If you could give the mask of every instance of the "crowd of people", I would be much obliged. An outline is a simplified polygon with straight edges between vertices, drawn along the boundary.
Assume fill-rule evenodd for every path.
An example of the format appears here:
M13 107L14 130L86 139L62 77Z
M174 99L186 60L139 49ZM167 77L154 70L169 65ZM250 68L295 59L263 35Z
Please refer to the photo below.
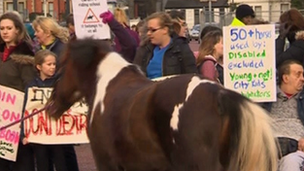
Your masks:
M223 36L222 29L214 26L206 26L201 32L199 49L192 51L186 38L187 24L183 13L178 11L164 12L155 12L134 26L130 27L127 15L122 9L116 8L113 14L109 11L100 14L103 23L108 24L113 34L112 39L108 40L114 50L122 55L124 59L139 66L149 79L165 76L191 73L196 74L224 85L223 72ZM57 71L60 66L60 58L66 43L77 39L75 32L73 14L67 16L66 24L67 28L60 26L53 18L38 16L32 21L31 25L26 27L18 13L14 12L7 12L0 17L0 85L15 89L24 92L26 98L28 89L32 87L51 87L60 76ZM303 93L304 80L303 76L304 54L304 17L294 8L283 13L280 18L280 32L276 42L276 62L278 82L277 89L277 102L260 103L270 114L274 121L279 133L278 138L280 153L279 171L303 171L304 161L304 108ZM17 158L15 162L0 158L0 165L1 171L54 171L54 166L57 171L79 171L74 144L60 145L46 145L29 143L21 127L21 132ZM237 7L235 17L231 26L241 26L264 23L256 20L254 10L245 3ZM284 46L287 38L290 47Z

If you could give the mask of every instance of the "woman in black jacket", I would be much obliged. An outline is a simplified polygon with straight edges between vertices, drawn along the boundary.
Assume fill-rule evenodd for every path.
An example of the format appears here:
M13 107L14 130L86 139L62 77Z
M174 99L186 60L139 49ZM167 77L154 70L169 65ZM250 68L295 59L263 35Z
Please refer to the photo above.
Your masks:
M179 37L173 30L173 23L169 15L164 12L158 12L151 15L147 18L147 35L149 39L149 42L138 49L134 61L134 63L140 66L142 70L146 73L147 77L151 79L163 76L190 73L197 73L195 62L195 58L188 44L187 39L183 37Z

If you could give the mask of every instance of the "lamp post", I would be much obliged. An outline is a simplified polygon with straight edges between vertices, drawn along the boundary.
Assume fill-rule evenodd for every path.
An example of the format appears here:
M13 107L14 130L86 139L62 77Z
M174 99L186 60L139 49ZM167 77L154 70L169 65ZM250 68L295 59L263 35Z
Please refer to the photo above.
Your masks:
M18 11L18 0L13 0L13 9L14 11Z
M66 5L65 9L66 7L65 12L65 16L68 16L70 13L70 0L66 0Z
M47 17L47 7L46 0L43 0L43 4L44 16Z
M209 8L208 6L209 10L209 23L211 23L212 19L212 15L211 17L212 11L212 0L209 0Z
M209 22L213 21L212 20L212 2L216 2L218 0L200 0L200 2L208 2L208 7L209 11L208 9L209 18Z

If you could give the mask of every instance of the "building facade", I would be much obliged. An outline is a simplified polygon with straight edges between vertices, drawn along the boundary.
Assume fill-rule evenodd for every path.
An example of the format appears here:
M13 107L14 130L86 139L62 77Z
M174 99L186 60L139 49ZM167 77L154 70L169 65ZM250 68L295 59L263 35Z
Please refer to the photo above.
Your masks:
M285 11L289 10L291 6L291 0L229 0L229 3L242 4L244 3L250 5L254 10L258 19L263 19L261 20L272 22L270 23L278 22L279 20L280 15Z
M246 4L250 5L254 9L256 14L256 18L273 23L278 22L281 14L286 11L290 9L291 5L290 0L211 0L211 4L206 0L168 0L166 7L166 11L175 10L179 10L184 11L186 20L188 24L189 28L197 24L203 25L207 23L207 24L211 24L216 25L221 27L226 26L230 24L235 15L235 9L234 7L240 4ZM212 6L209 11L210 5Z
M17 10L21 15L26 22L29 18L28 19L29 14L34 12L39 13L43 15L45 14L50 15L57 19L58 21L63 20L66 13L66 2L70 2L71 4L71 0L17 0ZM14 10L14 5L13 0L0 0L3 1L1 6L0 9L0 14L1 12L1 7L3 7L3 12L10 11ZM68 10L71 11L71 10L72 9Z

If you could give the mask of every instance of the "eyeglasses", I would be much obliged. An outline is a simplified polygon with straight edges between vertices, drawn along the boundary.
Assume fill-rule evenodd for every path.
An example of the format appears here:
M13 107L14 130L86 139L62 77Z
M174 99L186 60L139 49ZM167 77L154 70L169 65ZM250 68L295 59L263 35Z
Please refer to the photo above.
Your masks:
M182 28L183 27L187 27L187 23L186 22L182 22L184 23L181 23Z
M159 28L154 29L152 28L148 28L148 30L146 31L153 33L163 28L161 27Z

